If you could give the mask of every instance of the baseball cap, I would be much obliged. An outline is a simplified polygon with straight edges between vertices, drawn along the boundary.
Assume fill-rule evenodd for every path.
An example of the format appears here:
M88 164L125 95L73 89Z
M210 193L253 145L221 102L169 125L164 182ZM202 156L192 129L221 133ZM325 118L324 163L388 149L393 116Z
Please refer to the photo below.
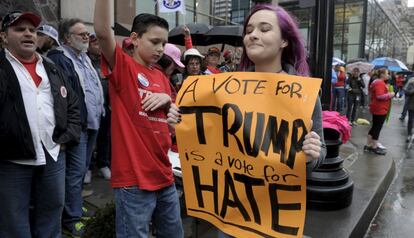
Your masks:
M232 52L230 50L226 50L223 54L223 57L226 58L231 57L232 56Z
M128 38L124 38L122 42L122 48L126 49L132 46L132 44L133 46L132 41L130 37L126 37Z
M38 27L41 21L41 17L35 14L30 12L24 12L16 11L9 13L3 17L2 27L2 31L4 31L9 27L18 22L18 20L26 19L27 20L31 21L35 27Z
M59 39L57 30L52 26L48 25L41 25L38 29L37 33L38 32L42 33L52 38L56 43L56 44L60 46L60 43L58 39Z
M219 56L221 55L221 53L219 49L220 48L214 47L210 47L208 50L207 55L215 54Z
M194 48L191 48L187 50L184 53L184 60L186 60L186 57L189 56L197 56L203 59L204 57L198 50Z
M184 68L186 68L185 67L180 60L181 54L181 52L179 48L172 44L168 43L167 43L164 48L164 54L170 57L179 67Z

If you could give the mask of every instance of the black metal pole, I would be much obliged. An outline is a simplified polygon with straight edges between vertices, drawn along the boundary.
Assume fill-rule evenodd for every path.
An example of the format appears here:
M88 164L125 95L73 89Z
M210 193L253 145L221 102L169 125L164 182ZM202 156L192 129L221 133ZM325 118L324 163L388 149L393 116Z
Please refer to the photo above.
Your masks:
M314 15L314 20L316 32L315 33L314 50L311 56L310 61L312 66L312 74L314 77L323 78L322 87L322 92L321 99L323 110L329 109L330 102L331 98L331 83L332 67L333 45L334 12L334 1L317 0L316 3L316 11Z

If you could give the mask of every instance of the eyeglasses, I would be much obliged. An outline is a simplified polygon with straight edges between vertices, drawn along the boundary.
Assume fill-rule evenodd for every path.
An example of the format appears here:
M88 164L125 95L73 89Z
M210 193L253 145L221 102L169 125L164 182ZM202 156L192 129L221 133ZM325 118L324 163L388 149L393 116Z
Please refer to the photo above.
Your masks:
M91 36L90 35L90 33L88 32L77 33L71 32L70 34L76 35L81 37L84 38Z

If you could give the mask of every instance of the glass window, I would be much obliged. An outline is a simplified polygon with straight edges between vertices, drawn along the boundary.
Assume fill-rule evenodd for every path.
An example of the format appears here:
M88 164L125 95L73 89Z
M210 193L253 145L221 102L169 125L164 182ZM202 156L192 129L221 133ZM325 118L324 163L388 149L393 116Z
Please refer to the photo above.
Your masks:
M334 20L334 24L343 24L344 18L344 5L342 4L335 4L335 11Z
M345 41L349 44L356 44L360 43L361 27L361 23L356 23L352 24L349 24L345 25L346 32L345 37L347 40Z
M197 14L197 22L199 23L203 23L210 24L210 14L211 0L206 0L200 1L202 0L197 0L196 3L196 7L197 11L196 16Z
M359 49L360 45L359 44L357 45L348 45L347 48L347 54L345 58L344 58L346 61L352 59L358 58L359 54Z
M362 2L359 2L355 3L347 3L345 6L345 23L351 23L358 22L362 22L363 10L363 4Z
M154 1L152 0L136 0L136 15L140 14L141 13L148 13L155 14L155 6L156 6Z
M334 25L334 44L342 44L343 40L343 25Z
M172 13L159 13L158 15L163 18L169 23L170 29L171 29L177 26L176 23L176 13L174 12Z
M194 20L194 12L188 8L186 9L186 13L185 15L179 14L178 15L179 21L179 25L182 25L188 23L192 23Z
M342 45L334 45L333 52L333 56L340 59L343 59L342 50Z

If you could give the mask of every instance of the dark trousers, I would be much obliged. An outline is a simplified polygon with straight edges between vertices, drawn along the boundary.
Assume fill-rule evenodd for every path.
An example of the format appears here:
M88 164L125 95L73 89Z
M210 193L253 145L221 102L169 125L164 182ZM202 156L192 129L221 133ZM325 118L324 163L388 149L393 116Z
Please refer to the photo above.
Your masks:
M407 125L408 135L411 135L412 134L412 130L414 119L414 110L408 110L408 123Z
M110 120L111 116L108 112L106 116L101 118L101 122L98 136L97 141L96 151L97 151L96 161L96 165L98 168L109 167L110 167L111 153L111 149L110 124ZM90 170L93 170L94 161L93 160L89 167Z
M368 134L371 135L372 139L377 140L378 140L380 133L386 118L386 115L374 115L373 113L372 118L372 126Z
M355 121L357 109L359 105L360 101L360 94L348 93L347 100L347 113L346 115L349 121L351 122Z

